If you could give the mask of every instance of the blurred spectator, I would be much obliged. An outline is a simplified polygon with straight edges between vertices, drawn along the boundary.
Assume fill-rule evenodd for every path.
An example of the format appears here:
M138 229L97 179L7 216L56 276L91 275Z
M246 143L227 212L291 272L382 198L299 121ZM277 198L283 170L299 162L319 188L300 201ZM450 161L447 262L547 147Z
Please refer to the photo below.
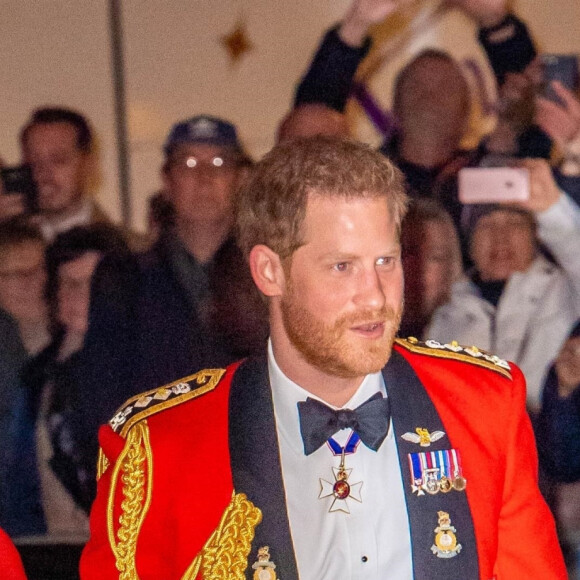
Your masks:
M562 103L558 104L541 97L536 98L536 122L554 141L558 147L560 156L558 169L556 176L559 185L580 205L580 99L558 82L553 82L552 87Z
M57 107L46 107L35 110L21 132L20 138L23 162L31 166L38 193L39 213L35 218L45 238L50 242L58 234L77 226L95 223L111 223L103 211L89 195L89 187L96 175L96 156L93 132L87 119L79 113L70 109ZM0 195L0 221L27 212L26 204L22 194ZM129 242L137 248L142 247L143 237L127 232Z
M278 127L277 138L278 143L294 138L311 137L322 135L342 137L347 137L349 133L345 115L332 108L320 103L306 103L291 110L282 121Z
M383 21L400 8L408 4L409 0L353 0L342 22L327 32L306 74L297 88L295 99L295 106L305 103L323 103L342 112L351 91L353 78L360 63L370 50L371 42L368 33L370 27ZM451 0L447 5L459 7L480 26L479 40L487 54L498 81L502 84L506 75L511 72L522 72L533 59L536 52L525 25L508 11L507 2L500 0L492 2L488 0ZM414 85L429 98L445 98L444 95L429 94L429 87Z
M52 316L52 343L27 365L23 379L31 392L36 416L36 436L44 513L49 535L86 535L88 531L86 516L95 492L94 469L97 449L85 427L92 411L83 404L79 390L79 378L82 374L82 349L88 325L91 281L99 260L108 255L120 255L128 250L120 233L114 227L104 224L95 224L90 226L76 227L58 236L47 250L46 258L48 277L46 292Z
M556 356L580 312L580 210L556 185L549 167L544 160L526 160L521 164L530 171L531 187L530 200L520 205L491 205L471 206L465 221L470 240L470 251L474 266L468 279L454 284L450 301L435 311L428 333L431 338L444 342L456 340L461 344L475 345L519 364L526 378L528 389L528 407L536 413L540 405L540 391L550 363ZM557 263L550 262L538 250L539 241L547 248Z
M545 471L554 480L568 483L580 481L580 321L578 321L560 351L546 378L544 385L542 400L542 408L538 422L537 437L540 461Z
M534 124L535 106L535 96L539 92L542 81L542 71L539 58L537 57L521 72L509 72L503 76L503 81L498 88L497 124L494 131L486 137L484 142L486 151L511 157L517 156L521 149L527 149L531 137L530 128ZM552 143L546 134L543 143L538 143L544 158L549 156ZM536 140L541 139L541 134L536 132Z
M41 229L47 239L52 239L58 233L74 226L104 219L104 215L86 196L87 184L93 170L93 135L87 120L80 114L72 110L61 108L40 108L35 111L22 130L20 135L23 161L31 166L37 186ZM26 209L21 195L12 195L0 205L0 217L24 213Z
M248 159L238 139L235 127L227 121L208 116L198 116L174 125L165 144L165 161L162 171L165 183L164 194L175 209L175 226L165 232L150 251L123 261L103 260L96 273L94 301L87 341L86 400L102 413L101 422L105 422L128 396L183 377L200 368L220 367L250 354L262 346L268 336L265 307L252 283L248 267L232 235L233 220L232 203L236 186L248 169ZM103 383L116 384L115 396L103 397L100 393Z
M580 343L580 320L577 322L550 369L544 383L540 416L535 423L536 438L540 463L540 481L543 485L543 492L556 517L560 529L561 543L571 569L580 573L580 543L578 539L580 530ZM577 578L572 570L570 578Z
M22 369L31 356L40 351L49 342L48 317L43 295L46 276L44 261L45 244L40 232L17 218L0 224L0 471L0 525L11 536L42 534L46 529L40 502L40 487L36 463L34 432L34 418L29 407L27 393L20 379Z
M5 313L11 317L17 325L19 334L26 351L30 354L36 354L46 343L48 338L47 313L43 295L45 278L44 255L45 244L38 230L18 218L1 224L0 235L0 305Z
M335 110L343 112L352 87L353 78L360 63L370 50L372 40L367 36L370 27L383 21L401 6L407 4L410 0L353 0L342 22L328 31L325 35L306 74L297 88L295 98L294 106L298 107L306 103L322 103Z
M397 160L398 165L406 176L412 197L436 197L453 216L456 224L460 213L460 206L454 191L447 192L444 187L445 183L456 174L460 167L469 163L471 159L459 150L460 143L467 130L470 108L470 96L468 86L458 65L449 54L435 50L425 50L412 60L399 74L395 82L393 108L399 128L396 138L381 149L389 156Z
M399 333L403 337L411 336L423 338L424 332L436 308L450 300L452 286L462 276L462 263L459 239L450 215L435 200L419 199L412 203L403 222L401 236L402 258L405 280L404 311Z
M499 88L500 104L497 129L485 140L485 150L494 153L499 153L505 156L526 156L530 153L529 149L543 150L543 157L552 157L556 160L555 174L558 184L580 205L580 99L556 80L551 83L551 88L558 97L560 102L548 99L543 94L544 81L541 61L539 56L528 65L522 73L506 73L504 84Z

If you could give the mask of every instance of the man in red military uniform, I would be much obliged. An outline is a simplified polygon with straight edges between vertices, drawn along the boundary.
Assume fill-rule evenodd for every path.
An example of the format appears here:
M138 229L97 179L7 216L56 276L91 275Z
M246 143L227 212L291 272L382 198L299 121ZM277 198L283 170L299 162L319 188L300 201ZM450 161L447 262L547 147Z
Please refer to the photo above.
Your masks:
M398 232L407 205L401 174L387 159L362 144L319 137L278 146L258 164L238 198L237 219L240 245L248 257L254 281L270 305L270 340L265 357L243 361L225 369L209 369L130 399L100 433L101 446L99 491L91 516L91 537L81 560L81 578L198 579L366 579L429 580L443 577L463 580L566 579L552 519L536 485L537 463L532 432L525 411L525 382L518 368L473 347L395 339L402 310L403 281Z

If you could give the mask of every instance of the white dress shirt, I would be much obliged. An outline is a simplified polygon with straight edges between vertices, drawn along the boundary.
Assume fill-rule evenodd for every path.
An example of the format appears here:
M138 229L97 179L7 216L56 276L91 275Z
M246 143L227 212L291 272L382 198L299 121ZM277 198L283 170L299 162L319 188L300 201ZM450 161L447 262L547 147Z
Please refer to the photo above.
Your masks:
M334 483L333 467L338 468L341 456L334 456L329 446L325 444L309 456L305 456L300 430L297 403L309 397L317 398L287 378L277 365L269 343L268 361L288 516L300 580L413 580L409 525L400 466L391 422L389 433L377 453L360 442L355 453L346 456L345 467L352 470L348 482L352 485L362 481L361 493L362 503L350 497L344 500L350 513L339 511L329 512L334 497L318 498L321 489L320 478ZM377 392L387 394L381 372L367 376L354 395L343 407L354 409ZM348 429L339 432L332 437L343 446L353 430Z

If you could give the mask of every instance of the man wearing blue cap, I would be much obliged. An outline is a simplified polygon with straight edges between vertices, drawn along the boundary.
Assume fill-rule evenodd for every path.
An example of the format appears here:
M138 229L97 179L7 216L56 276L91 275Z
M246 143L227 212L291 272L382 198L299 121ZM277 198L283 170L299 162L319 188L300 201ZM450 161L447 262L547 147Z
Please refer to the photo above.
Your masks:
M97 452L96 431L128 396L188 374L195 368L216 368L250 354L265 344L267 329L265 306L255 290L247 265L231 235L233 223L232 196L243 171L250 163L238 139L235 127L225 120L203 115L178 123L172 129L164 145L165 159L162 169L164 193L175 209L175 226L163 233L152 249L143 254L103 261L96 272L89 329L86 339L83 402L90 425L86 425L95 435L95 457Z
M137 258L137 276L129 276L136 293L129 316L131 360L136 360L131 369L121 360L130 390L140 391L181 376L199 365L218 366L249 354L267 335L260 313L265 309L254 291L249 272L231 234L233 223L232 197L243 172L251 162L241 146L234 125L216 117L201 115L178 123L172 128L164 145L165 161L162 168L165 194L175 209L175 226L164 234L153 249Z
M191 266L202 271L204 265L211 261L217 251L229 236L232 225L231 197L240 176L239 168L248 161L238 140L235 127L228 122L209 116L198 116L177 124L172 128L164 147L166 161L162 171L166 192L176 211L178 245L196 260ZM196 277L203 276L199 271Z

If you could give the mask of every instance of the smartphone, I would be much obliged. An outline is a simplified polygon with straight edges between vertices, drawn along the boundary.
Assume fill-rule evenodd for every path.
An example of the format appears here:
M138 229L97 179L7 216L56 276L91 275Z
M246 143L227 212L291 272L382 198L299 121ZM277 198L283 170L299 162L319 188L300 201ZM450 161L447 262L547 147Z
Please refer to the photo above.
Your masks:
M530 194L530 182L529 171L523 168L503 167L492 167L463 168L458 172L459 200L464 204L478 204L523 201L529 200Z
M579 70L578 55L544 54L541 58L543 73L542 96L560 105L565 105L557 94L556 94L551 85L551 81L559 81L564 87L573 92L578 89L580 80Z
M8 195L13 194L23 194L25 201L26 209L28 213L34 213L38 212L38 194L37 189L30 166L26 165L5 167L0 170L0 174L2 181L4 194Z

